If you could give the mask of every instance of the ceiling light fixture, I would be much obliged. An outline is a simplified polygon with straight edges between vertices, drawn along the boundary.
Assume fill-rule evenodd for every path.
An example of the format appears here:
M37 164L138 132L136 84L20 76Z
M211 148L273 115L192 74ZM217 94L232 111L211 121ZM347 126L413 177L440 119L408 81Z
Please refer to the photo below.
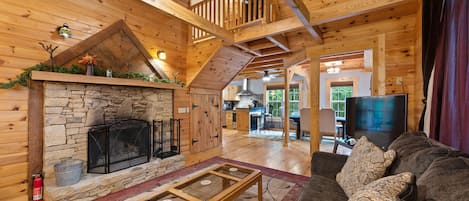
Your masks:
M271 79L270 74L269 76L268 71L264 71L264 75L262 79L264 82L269 82Z
M165 60L166 58L166 52L162 50L158 50L160 51L157 51L157 57L162 60Z
M327 68L327 73L331 74L335 74L340 72L341 69L338 67L336 66L341 65L343 65L343 61L334 61L330 62L326 62L324 63Z
M340 68L332 66L333 67L328 67L327 69L327 73L332 74L336 74L340 72Z

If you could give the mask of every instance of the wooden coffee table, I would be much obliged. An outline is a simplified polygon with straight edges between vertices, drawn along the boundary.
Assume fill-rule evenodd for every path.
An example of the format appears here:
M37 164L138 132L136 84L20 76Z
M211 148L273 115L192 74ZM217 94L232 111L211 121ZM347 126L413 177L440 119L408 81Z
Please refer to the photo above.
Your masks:
M157 201L182 201L186 200L191 201L198 201L233 200L244 192L249 188L256 183L258 184L258 200L262 201L262 172L259 170L246 167L229 163L223 163L200 173L194 176L192 176L159 192L158 192L144 200Z

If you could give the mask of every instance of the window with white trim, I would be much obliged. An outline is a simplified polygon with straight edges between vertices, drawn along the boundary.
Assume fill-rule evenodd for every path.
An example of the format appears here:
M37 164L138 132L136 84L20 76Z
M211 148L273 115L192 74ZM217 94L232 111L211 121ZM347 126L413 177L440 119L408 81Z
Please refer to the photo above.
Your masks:
M331 86L330 95L330 102L331 106L334 110L336 113L336 117L339 118L345 118L345 114L346 108L345 110L346 104L346 98L348 97L352 97L353 86Z

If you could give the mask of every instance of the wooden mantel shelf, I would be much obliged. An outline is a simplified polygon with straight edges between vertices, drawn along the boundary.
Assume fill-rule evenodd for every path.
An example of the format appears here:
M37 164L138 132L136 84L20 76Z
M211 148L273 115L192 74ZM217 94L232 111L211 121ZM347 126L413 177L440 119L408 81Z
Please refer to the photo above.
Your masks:
M61 73L38 71L31 71L31 79L34 80L50 81L59 82L83 83L88 84L116 85L123 86L128 86L143 87L165 89L184 89L180 86L175 84L161 83L157 83L139 80L128 79L118 78L110 78L98 76L91 76L72 74Z

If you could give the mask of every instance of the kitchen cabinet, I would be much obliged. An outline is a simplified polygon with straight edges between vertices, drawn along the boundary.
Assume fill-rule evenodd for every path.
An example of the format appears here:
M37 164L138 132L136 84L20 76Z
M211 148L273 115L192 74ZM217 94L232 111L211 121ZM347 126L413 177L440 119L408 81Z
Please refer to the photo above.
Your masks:
M236 126L237 130L244 131L249 131L250 123L250 117L249 112L250 112L249 108L237 108L236 111Z
M239 96L237 96L237 94L240 90L240 86L236 86L232 85L231 86L227 86L223 92L223 99L226 100L239 100Z
M225 125L227 129L233 129L233 111L231 110L226 110L225 113Z

